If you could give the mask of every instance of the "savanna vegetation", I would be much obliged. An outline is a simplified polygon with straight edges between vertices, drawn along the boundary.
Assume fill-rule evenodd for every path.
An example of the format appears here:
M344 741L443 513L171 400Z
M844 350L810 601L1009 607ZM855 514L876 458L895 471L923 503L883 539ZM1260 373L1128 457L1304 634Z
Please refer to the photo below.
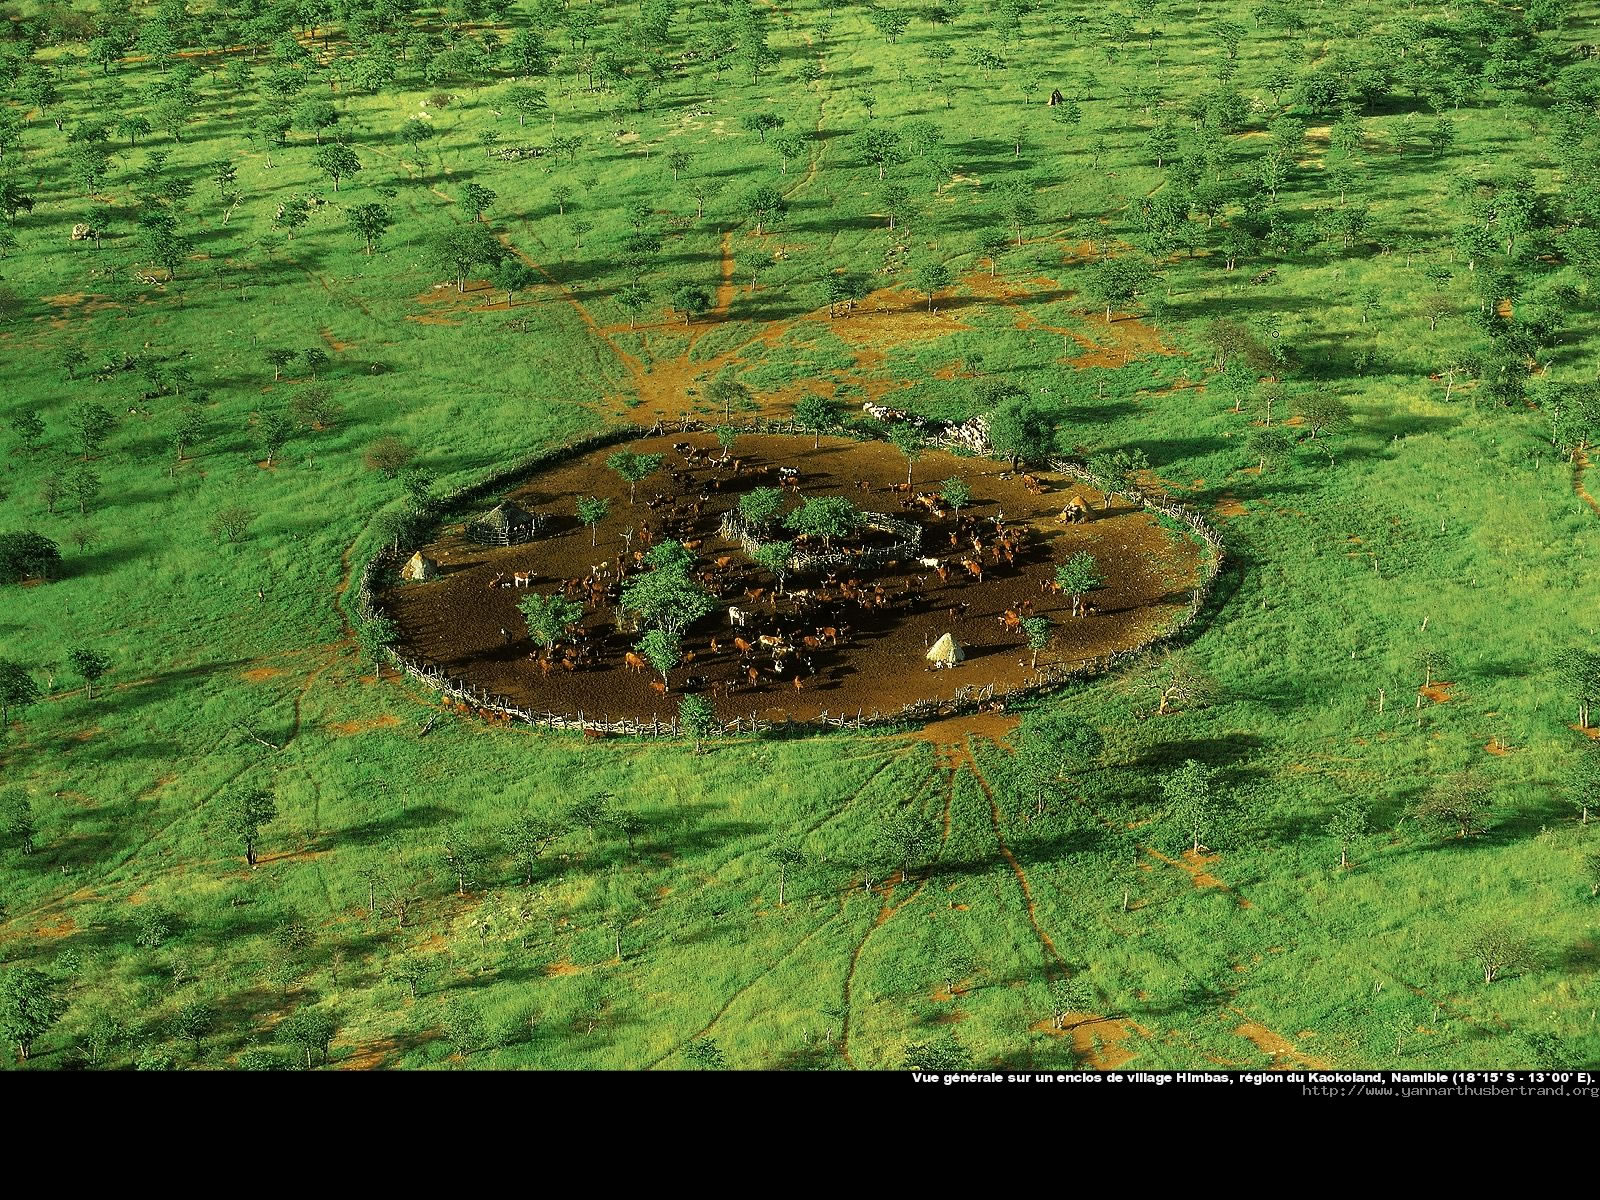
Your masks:
M8 3L0 59L0 1031L18 1068L1197 1066L1571 1066L1600 1060L1594 635L1600 515L1583 479L1599 415L1600 3L940 0L912 3L519 0L81 3ZM1187 644L999 718L868 737L726 738L691 704L679 740L586 742L453 714L382 667L394 628L356 618L350 581L378 547L410 545L445 493L511 461L628 419L791 420L818 434L860 417L865 400L945 419L987 414L995 450L1021 468L1062 453L1210 512L1232 555L1211 614ZM1089 591L1112 560L1063 581Z

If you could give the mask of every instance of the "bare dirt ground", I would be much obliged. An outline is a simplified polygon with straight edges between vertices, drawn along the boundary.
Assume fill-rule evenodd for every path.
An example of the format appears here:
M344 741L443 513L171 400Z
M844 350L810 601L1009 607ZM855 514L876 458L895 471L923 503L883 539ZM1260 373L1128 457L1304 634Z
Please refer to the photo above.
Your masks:
M1014 564L997 563L986 549L982 583L970 578L959 560L973 557L970 545L951 546L955 519L904 508L905 458L891 445L875 442L778 436L741 436L732 451L743 468L705 466L685 471L675 441L715 448L711 434L643 438L628 448L667 456L664 470L639 485L637 503L630 506L627 487L603 464L610 447L558 465L510 493L526 509L551 514L549 531L531 544L486 549L467 540L457 525L423 550L440 562L441 576L427 583L389 583L378 599L401 627L401 650L535 711L601 717L670 718L685 690L707 694L724 720L739 715L810 720L820 713L888 713L922 698L951 699L960 686L1017 687L1035 676L1021 632L1005 628L1004 614L1029 602L1053 624L1052 640L1038 662L1079 661L1147 640L1181 611L1200 575L1199 549L1123 501L1104 511L1102 495L1040 472L1043 494L1032 493L1000 464L929 451L914 466L917 492L937 491L939 480L959 475L975 496L962 521L992 533L997 515L1026 538ZM639 634L618 631L614 602L587 606L583 622L596 652L589 665L542 670L516 604L531 591L549 593L595 572L615 578L624 529L649 527L656 540L668 535L666 513L674 504L686 506L704 492L699 518L686 517L670 533L698 545L696 570L715 574L720 609L690 630L683 643L694 658L672 672L670 693L651 689L654 672L628 670L623 659ZM774 580L717 533L721 516L748 488L776 482L763 472L782 465L801 471L800 496L848 495L863 509L920 521L924 555L950 563L948 579L912 561L890 569L840 572L838 579L794 578L788 588L812 591L810 601L772 597ZM1041 590L1057 565L1079 549L1093 552L1107 583L1092 596L1096 614L1073 619L1068 598ZM776 670L770 655L737 653L726 609L737 605L754 615L742 637L781 633L797 650ZM968 659L955 668L934 670L925 660L926 649L947 630L961 642ZM611 512L595 531L597 546L574 516L576 499L591 494L611 500ZM1063 526L1055 517L1075 493L1094 505L1092 522ZM517 572L532 572L531 588L489 586L498 574L510 581ZM857 600L840 595L849 578L860 578ZM880 607L861 604L881 585L887 602ZM840 630L838 645L816 633L826 626Z

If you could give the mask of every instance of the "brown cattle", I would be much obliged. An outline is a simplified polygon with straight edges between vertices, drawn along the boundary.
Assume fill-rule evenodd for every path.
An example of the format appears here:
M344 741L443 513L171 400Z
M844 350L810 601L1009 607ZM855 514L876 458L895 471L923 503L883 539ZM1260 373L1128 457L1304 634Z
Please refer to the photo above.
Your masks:
M629 670L637 672L642 672L648 664L643 657L631 651L625 652L625 667Z

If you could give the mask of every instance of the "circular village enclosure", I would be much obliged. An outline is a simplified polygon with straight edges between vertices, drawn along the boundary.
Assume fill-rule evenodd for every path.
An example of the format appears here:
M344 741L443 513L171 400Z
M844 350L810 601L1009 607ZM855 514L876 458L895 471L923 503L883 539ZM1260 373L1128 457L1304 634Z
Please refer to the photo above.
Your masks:
M741 432L726 455L712 432L641 437L553 460L409 557L385 558L370 580L373 602L398 625L397 660L535 720L578 717L597 723L674 721L682 694L705 695L721 719L798 720L929 715L942 706L1060 681L1079 668L1152 641L1190 612L1207 573L1207 552L1199 539L1121 496L1108 497L1058 470L1013 474L1004 462L928 449L915 462L910 490L903 452L888 442ZM644 630L618 601L652 546L681 541L693 557L687 572L715 604L682 633L683 660L666 678L637 652ZM859 533L828 542L800 537L788 577L781 581L751 558L763 538L796 539L782 527L786 514L818 497L846 497L867 519ZM535 645L519 605L533 593L568 596L583 614L550 649ZM1091 553L1103 580L1073 616L1071 597L1053 587L1057 567L1079 552ZM741 521L739 499L760 486L782 488L785 508L760 531ZM606 462L617 451L663 456L660 468L632 489ZM1048 620L1050 638L1035 660L1023 622L1034 615ZM578 520L578 502L590 496L609 501L608 513L591 528ZM944 479L964 480L971 500L957 512L940 496Z

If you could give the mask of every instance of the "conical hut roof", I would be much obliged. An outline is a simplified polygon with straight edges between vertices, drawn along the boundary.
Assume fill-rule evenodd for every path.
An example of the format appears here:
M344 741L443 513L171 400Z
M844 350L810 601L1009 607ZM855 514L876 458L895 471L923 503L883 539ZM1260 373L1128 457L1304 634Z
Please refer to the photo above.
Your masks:
M407 562L401 572L403 578L410 580L430 580L438 575L438 565L435 560L425 555L421 551L417 551Z
M963 661L965 656L962 648L957 640L948 632L940 637L926 654L926 659L938 665L952 666Z
M497 505L480 519L480 524L493 529L502 530L523 527L532 521L532 515L515 502L508 499Z

